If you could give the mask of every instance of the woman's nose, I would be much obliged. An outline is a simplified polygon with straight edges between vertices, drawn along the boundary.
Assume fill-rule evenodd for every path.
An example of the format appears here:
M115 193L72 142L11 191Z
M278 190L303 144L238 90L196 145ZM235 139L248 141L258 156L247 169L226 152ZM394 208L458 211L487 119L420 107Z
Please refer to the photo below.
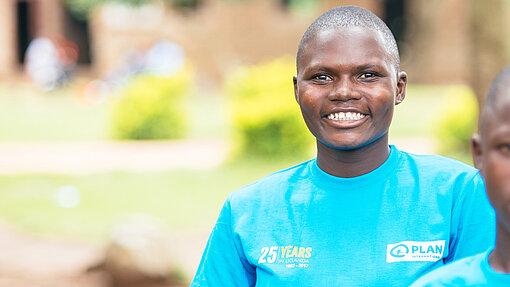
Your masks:
M346 77L344 77L337 80L332 87L332 89L328 95L328 99L332 101L346 101L358 99L360 98L360 94L361 93L357 92L356 85L353 80Z

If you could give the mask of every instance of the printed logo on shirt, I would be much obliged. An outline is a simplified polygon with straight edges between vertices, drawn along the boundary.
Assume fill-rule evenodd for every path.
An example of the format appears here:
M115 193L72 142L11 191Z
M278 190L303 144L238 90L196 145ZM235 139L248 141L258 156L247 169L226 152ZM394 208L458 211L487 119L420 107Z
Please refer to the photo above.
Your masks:
M261 255L258 261L259 264L284 264L288 268L309 268L309 260L312 255L312 247L307 247L288 245L290 246L275 246L265 247L261 248Z
M387 251L386 262L390 263L394 262L415 261L429 261L433 262L437 261L441 259L443 255L445 244L445 240L438 240L436 241L403 241L398 243L392 244L387 244Z

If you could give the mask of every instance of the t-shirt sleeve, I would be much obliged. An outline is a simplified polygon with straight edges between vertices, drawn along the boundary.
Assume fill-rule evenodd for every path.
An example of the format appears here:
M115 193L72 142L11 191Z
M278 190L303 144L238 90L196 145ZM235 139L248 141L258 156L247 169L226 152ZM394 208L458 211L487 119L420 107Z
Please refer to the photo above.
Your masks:
M192 287L205 286L223 287L238 286L255 286L255 270L249 263L244 255L239 237L233 234L231 220L231 209L229 200L227 200L224 205L220 213L219 219L216 223L210 236L194 279L191 284Z
M483 252L495 244L495 214L494 210L490 204L487 197L483 180L478 172L472 177L468 178L464 185L456 187L460 189L459 196L453 204L450 241L449 254L445 261L447 263Z

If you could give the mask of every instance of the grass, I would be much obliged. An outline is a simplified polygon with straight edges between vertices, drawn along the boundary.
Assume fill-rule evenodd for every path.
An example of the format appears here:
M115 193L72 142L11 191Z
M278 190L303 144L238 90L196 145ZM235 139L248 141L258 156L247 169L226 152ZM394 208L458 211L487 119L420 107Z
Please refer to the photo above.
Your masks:
M71 87L51 92L43 93L28 86L14 86L0 85L0 105L2 109L0 116L0 141L81 141L106 140L109 136L109 118L107 107L103 105L90 106L81 104L75 96L75 88Z
M0 176L0 218L29 232L67 237L76 237L91 240L104 240L111 226L124 215L132 213L141 213L153 215L162 218L172 230L180 230L202 228L210 229L215 221L222 204L229 193L269 173L298 163L300 159L290 159L277 161L264 161L234 162L217 169L208 171L179 170L154 173L129 173L117 172L79 176L53 175L38 174L34 175ZM80 192L80 204L73 208L64 208L59 206L54 198L58 188L66 185L75 186Z
M408 85L406 92L406 97L403 102L395 107L393 120L390 129L390 136L397 138L408 137L435 137L434 128L444 109L442 103L447 95L449 86L430 86Z

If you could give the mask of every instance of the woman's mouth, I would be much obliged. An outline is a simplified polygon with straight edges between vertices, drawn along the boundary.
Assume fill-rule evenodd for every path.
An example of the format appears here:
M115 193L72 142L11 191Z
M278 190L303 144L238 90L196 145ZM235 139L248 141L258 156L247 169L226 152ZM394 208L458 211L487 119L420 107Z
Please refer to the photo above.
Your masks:
M366 115L358 112L338 112L336 113L332 113L327 115L327 118L331 120L338 121L354 121L363 119L365 116Z

